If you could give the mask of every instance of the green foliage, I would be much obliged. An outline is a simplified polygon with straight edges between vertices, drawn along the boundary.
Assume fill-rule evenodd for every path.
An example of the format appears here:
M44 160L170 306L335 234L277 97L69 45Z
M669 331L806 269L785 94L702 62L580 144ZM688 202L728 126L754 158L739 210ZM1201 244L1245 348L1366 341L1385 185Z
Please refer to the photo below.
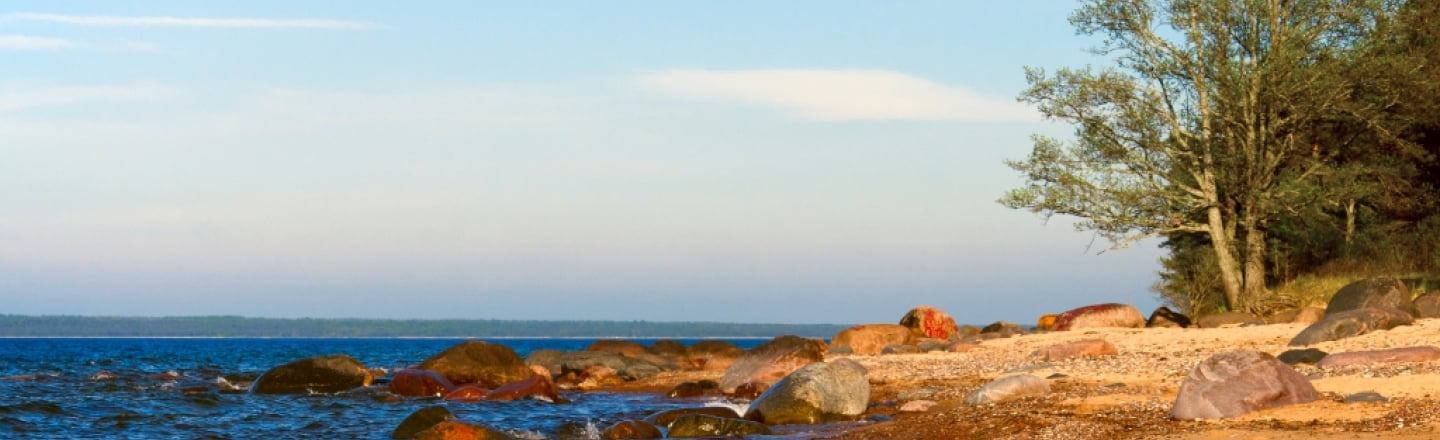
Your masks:
M1162 267L1159 281L1153 285L1152 289L1164 303L1185 314L1194 316L1227 311L1214 251L1207 244L1197 243L1202 240L1195 236L1173 238L1164 245L1170 249L1170 254L1160 259Z

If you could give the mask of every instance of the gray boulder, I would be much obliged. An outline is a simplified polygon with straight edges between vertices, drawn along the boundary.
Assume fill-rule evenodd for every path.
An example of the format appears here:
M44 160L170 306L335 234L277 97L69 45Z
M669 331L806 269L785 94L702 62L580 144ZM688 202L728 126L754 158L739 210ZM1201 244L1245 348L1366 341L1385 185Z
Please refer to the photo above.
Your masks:
M1327 314L1323 319L1307 327L1289 342L1289 346L1304 346L1362 335L1377 330L1387 330L1398 326L1411 324L1413 320L1411 315L1403 311L1389 307L1367 307L1359 309Z
M1327 314L1361 309L1368 307L1389 307L1397 309L1414 316L1417 312L1412 300L1410 290L1405 284L1394 278L1386 277L1378 277L1355 282L1340 289L1329 301L1326 308Z
M964 396L964 402L968 404L977 405L1013 399L1021 397L1046 395L1051 391L1047 381L1034 375L1023 374L1000 378L988 383Z
M1326 356L1317 363L1316 367L1336 367L1352 365L1369 365L1387 363L1416 362L1425 362L1440 359L1440 348L1432 346L1416 346L1387 349L1337 353Z
M640 359L606 351L581 351L564 353L557 361L560 374L571 373L580 374L593 366L604 366L616 370L616 375L625 380L636 380L650 377L666 371L665 367Z
M826 345L823 341L790 335L777 337L740 355L725 371L719 382L722 392L733 393L738 386L748 383L763 384L767 386L778 381L792 372L811 363L824 361Z
M1169 416L1177 420L1216 419L1232 417L1258 410L1292 404L1310 402L1318 399L1319 395L1309 380L1267 353L1252 351L1239 351L1217 354L1203 361L1193 369L1182 383Z
M846 419L862 414L866 410L871 392L864 367L850 359L813 363L797 370L772 386L752 403L744 418L769 424L814 424Z

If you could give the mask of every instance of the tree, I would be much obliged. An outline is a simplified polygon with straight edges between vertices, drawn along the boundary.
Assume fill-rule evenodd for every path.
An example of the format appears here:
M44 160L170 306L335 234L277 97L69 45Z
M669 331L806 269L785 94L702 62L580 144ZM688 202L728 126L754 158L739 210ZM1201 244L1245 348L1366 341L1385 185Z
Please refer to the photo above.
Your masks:
M1027 177L1025 186L1008 191L1000 203L1045 214L1078 216L1077 229L1094 231L1120 248L1151 236L1201 235L1213 251L1228 309L1251 309L1266 293L1267 229L1295 200L1319 197L1314 182L1327 166L1324 151L1332 146L1318 144L1329 120L1363 121L1366 129L1386 136L1382 110L1399 99L1396 90L1373 90L1363 99L1355 99L1359 79L1345 73L1364 60L1362 45L1394 16L1396 2L1382 0L1088 0L1069 19L1080 33L1105 37L1095 53L1112 56L1116 65L1105 69L1060 69L1052 75L1034 67L1025 69L1030 86L1020 97L1048 118L1068 122L1077 128L1071 142L1036 135L1032 153L1026 160L1006 162Z

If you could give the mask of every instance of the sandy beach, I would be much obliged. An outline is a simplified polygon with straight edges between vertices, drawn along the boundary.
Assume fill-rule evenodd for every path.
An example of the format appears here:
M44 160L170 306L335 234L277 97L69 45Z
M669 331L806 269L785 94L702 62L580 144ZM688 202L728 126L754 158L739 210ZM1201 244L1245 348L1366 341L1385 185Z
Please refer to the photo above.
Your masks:
M1314 402L1269 409L1218 421L1175 421L1167 417L1183 379L1197 364L1216 353L1251 349L1276 355L1293 348L1285 344L1305 327L1299 324L1257 326L1205 329L1152 328L1148 329L1108 328L1032 334L985 341L972 351L870 356L842 355L866 366L872 389L869 417L888 416L892 421L867 424L829 438L852 439L1255 439L1418 439L1435 437L1436 420L1440 420L1440 361L1323 368L1305 364L1295 364L1295 370L1309 378L1322 397ZM1440 345L1440 319L1425 319L1411 325L1312 346L1330 354L1401 347ZM983 405L963 404L965 394L996 378L1019 372L1047 378L1052 390L1051 394ZM1084 339L1104 339L1118 348L1116 355L1045 362L1033 353L1039 348ZM705 377L707 373L689 372L681 376L663 375L636 386L653 386ZM1345 403L1346 396L1373 390L1388 401ZM934 401L934 406L923 412L901 412L902 405L917 400Z

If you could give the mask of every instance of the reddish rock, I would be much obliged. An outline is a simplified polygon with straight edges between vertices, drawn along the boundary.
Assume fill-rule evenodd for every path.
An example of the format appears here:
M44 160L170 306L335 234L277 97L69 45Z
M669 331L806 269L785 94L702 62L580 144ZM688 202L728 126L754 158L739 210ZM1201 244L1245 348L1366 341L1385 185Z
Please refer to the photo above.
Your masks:
M958 331L958 327L954 319L943 311L927 305L922 305L908 311L900 320L899 324L908 328L914 333L915 337L926 338L946 339Z
M686 366L707 371L723 371L729 368L738 357L743 354L745 350L730 342L715 340L702 340L688 347Z
M1416 309L1416 318L1435 318L1440 317L1440 290L1436 290L1424 294L1416 298L1412 302Z
M484 400L485 396L489 394L490 390L474 385L464 385L455 388L449 393L444 396L444 400L449 401L478 402L476 401Z
M390 391L400 396L413 397L444 396L454 390L455 386L443 376L433 371L418 369L403 369L396 372L388 386Z
M1302 307L1283 311L1265 318L1265 322L1271 324L1288 324L1292 323L1305 324L1312 324L1322 319L1325 314L1325 310L1317 307Z
M627 356L637 356L648 353L648 348L637 342L624 340L608 339L603 339L595 341L586 348L586 351L595 351L615 353Z
M1054 328L1055 322L1058 317L1058 314L1043 314L1037 320L1036 329L1040 331L1052 331Z
M369 385L372 378L364 365L352 357L343 355L313 357L296 361L273 368L262 375L255 382L251 392L262 394L301 394L313 392L328 393L344 391Z
M1187 316L1162 306L1153 311L1146 323L1146 328L1188 328L1191 324L1191 319Z
M745 383L760 383L768 386L794 371L811 363L823 361L826 348L825 344L819 340L788 335L778 337L744 353L727 369L719 381L721 389L730 393L738 386Z
M666 339L662 339L654 342L646 350L651 354L663 357L667 359L675 360L686 357L688 353L688 349L684 344L674 340Z
M765 392L768 388L768 384L749 382L737 386L732 392L727 393L732 399L748 401L753 400Z
M1200 328L1217 328L1229 326L1236 326L1254 323L1264 323L1259 318L1252 314L1244 312L1231 311L1211 314L1200 316L1197 323Z
M446 350L427 359L419 365L419 368L437 372L456 385L477 384L483 387L491 388L530 377L533 373L519 356L508 346L480 341L467 341L451 347Z
M1394 278L1386 277L1378 277L1355 282L1342 288L1331 298L1326 308L1328 314L1360 309L1368 307L1390 307L1414 316L1417 311L1411 299L1411 291L1405 284Z
M558 390L549 376L534 375L529 378L503 385L493 390L485 396L485 400L500 401L508 401L526 397L531 397L553 403L561 403L562 399L558 395Z
M663 433L655 426L642 421L626 420L617 423L605 429L601 434L601 439L654 439L663 438Z
M1404 311L1388 307L1368 307L1336 313L1328 313L1322 320L1310 325L1288 343L1292 346L1313 345L1318 343L1362 335L1377 330L1387 330L1402 325L1407 325L1413 322L1412 316Z
M1350 352L1330 354L1321 359L1315 366L1320 367L1337 367L1353 365L1367 365L1385 363L1416 362L1423 362L1440 359L1440 348L1429 346L1416 346L1390 349Z
M1145 317L1134 307L1126 304L1112 303L1083 306L1060 314L1056 319L1054 331L1067 331L1101 327L1143 328L1146 323Z
M451 420L446 420L438 423L430 428L420 432L412 438L419 440L511 440L508 435L496 429L481 425L467 423Z
M1114 345L1103 339L1087 339L1052 345L1037 350L1034 354L1049 362L1060 361L1074 358L1087 357L1110 356L1118 354L1118 350Z
M677 419L684 416L694 414L699 414L722 418L740 419L740 415L733 409L728 407L694 407L660 411L646 417L644 421L653 425L668 428Z
M718 395L722 394L718 388L718 384L713 381L705 381L697 382L683 382L677 385L665 394L671 398L689 398L710 395Z
M885 347L892 344L915 344L916 338L911 328L897 324L865 324L847 328L841 331L832 338L830 344L831 348L850 347L852 354L865 355L879 355Z
M453 415L447 408L441 406L430 406L416 411L403 420L391 434L391 438L400 439L408 439L413 438L419 433L433 427L442 422L455 419Z
M1181 384L1176 400L1170 413L1170 418L1184 420L1229 418L1257 410L1293 404L1310 402L1319 398L1318 394L1309 380L1269 354L1255 351L1238 351L1218 354L1207 359L1195 367Z

